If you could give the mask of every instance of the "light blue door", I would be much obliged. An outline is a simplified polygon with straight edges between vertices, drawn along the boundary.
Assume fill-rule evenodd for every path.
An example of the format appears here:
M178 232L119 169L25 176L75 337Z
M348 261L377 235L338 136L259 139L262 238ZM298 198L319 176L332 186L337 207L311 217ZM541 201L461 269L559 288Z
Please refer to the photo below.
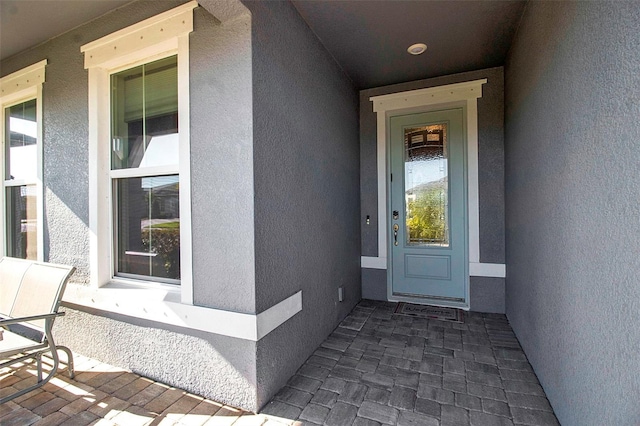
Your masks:
M465 158L466 154L463 129L463 114L461 108L441 111L398 116L390 118L390 156L391 162L390 203L391 287L393 296L455 306L463 306L467 299L467 239Z

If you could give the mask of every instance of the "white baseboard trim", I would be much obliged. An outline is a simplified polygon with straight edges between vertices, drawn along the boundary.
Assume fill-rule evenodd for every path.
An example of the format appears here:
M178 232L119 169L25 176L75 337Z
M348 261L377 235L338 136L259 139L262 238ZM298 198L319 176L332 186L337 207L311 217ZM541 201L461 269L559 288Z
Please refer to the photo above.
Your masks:
M473 262L469 264L469 276L485 277L506 278L506 264L482 263ZM368 269L378 269L387 270L387 258L378 257L361 256L361 267Z
M469 263L469 275L479 277L485 277L506 278L506 264L480 263Z
M377 257L361 256L361 267L371 269L380 269L387 270L387 258L381 257Z
M247 340L258 341L302 310L302 290L259 314L248 314L196 306L180 303L180 294L161 289L109 287L95 288L69 284L63 298L64 305L86 307L101 311L105 311L165 324L207 332Z
M261 339L299 312L302 310L302 291L300 291L257 315L257 340Z

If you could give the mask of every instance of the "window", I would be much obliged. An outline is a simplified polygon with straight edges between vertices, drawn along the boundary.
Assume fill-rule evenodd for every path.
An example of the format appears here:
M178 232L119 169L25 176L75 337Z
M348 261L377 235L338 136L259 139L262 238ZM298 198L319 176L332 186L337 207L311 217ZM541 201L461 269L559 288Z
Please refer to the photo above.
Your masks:
M6 256L37 260L37 192L36 188L37 176L37 139L36 100L32 99L7 108L5 108L5 175L4 179L6 216Z
M115 254L114 264L116 276L153 280L178 284L180 279L180 222L179 199L179 146L177 78L177 56L166 58L122 71L111 75L111 164L112 178Z
M0 103L2 110L2 168L3 172L2 211L2 254L12 257L34 260L43 260L42 176L41 157L42 148L41 137L41 85L44 80L44 68L47 61L43 61L0 79L1 94Z
M192 303L191 260L189 138L188 35L193 29L193 9L198 3L190 2L82 46L89 75L89 145L91 264L91 282L96 288L113 282L130 285L151 284L167 284L180 289L182 303Z

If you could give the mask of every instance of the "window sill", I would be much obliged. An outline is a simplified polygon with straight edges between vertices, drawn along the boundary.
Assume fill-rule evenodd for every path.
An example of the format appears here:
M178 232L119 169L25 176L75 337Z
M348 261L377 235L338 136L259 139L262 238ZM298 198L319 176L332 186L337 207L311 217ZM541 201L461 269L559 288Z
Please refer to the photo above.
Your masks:
M165 292L167 295L171 294L176 295L177 299L174 301L178 302L180 301L181 287L179 284L171 284L154 281L148 281L140 279L126 278L117 276L112 278L109 282L99 287L102 289L115 289L138 290L144 290Z
M247 314L184 304L180 303L180 289L168 289L164 286L151 288L147 286L116 282L98 288L72 284L68 285L63 298L63 303L69 307L82 309L84 307L106 312L110 312L150 321L252 341L259 340L302 310L302 290L259 314Z

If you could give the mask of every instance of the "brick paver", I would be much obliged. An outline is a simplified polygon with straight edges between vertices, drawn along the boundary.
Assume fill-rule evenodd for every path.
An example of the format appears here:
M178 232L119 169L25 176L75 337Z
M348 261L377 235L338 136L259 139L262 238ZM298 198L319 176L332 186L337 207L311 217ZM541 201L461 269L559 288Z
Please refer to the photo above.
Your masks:
M81 426L85 425L100 426L146 426L150 425L175 426L233 425L242 426L260 426L265 425L280 426L291 423L290 418L255 415L198 396L76 354L76 380L69 379L64 370L44 386L0 406L0 426ZM15 369L0 369L0 394L5 395L35 382L35 366L27 363ZM313 396L308 393L306 398L300 399L298 412L287 412L288 417L297 416ZM308 409L309 416L315 414ZM322 416L319 411L315 416Z
M34 426L56 426L61 424L68 420L70 417L60 412L56 411L43 418L35 423Z
M402 426L419 425L423 426L516 425L521 424L558 425L553 411L505 316L493 314L465 313L465 323L455 323L393 314L395 303L362 301L347 318L320 346L267 407L263 412L298 421L300 425L355 426L397 425Z
M285 425L366 426L394 425L401 426L471 426L558 425L558 421L537 379L504 315L467 313L463 324L393 314L395 303L362 301L263 409L259 415L251 414L186 392L80 355L76 355L76 380L71 380L63 371L43 387L0 406L0 422L3 426L56 425L137 426L157 425L180 426L281 426ZM27 363L14 370L0 370L0 396L24 388L35 382L35 366Z
M31 425L40 420L41 420L41 417L24 408L19 408L21 409L14 410L0 418L0 423L4 426L22 426Z

